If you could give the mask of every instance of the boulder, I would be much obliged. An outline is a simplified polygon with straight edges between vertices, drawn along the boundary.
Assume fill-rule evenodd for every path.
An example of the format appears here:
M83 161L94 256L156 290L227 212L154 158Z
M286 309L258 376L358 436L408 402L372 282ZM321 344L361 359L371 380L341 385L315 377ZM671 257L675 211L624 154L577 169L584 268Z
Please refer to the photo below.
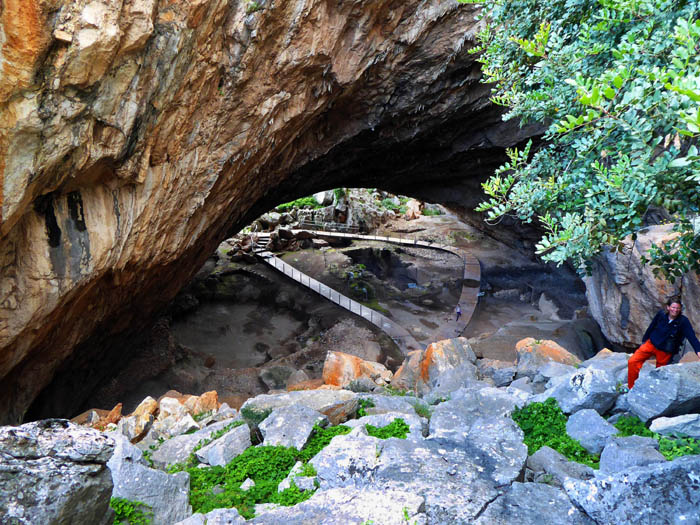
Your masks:
M292 507L279 507L268 510L256 508L256 518L245 522L250 524L263 525L277 524L292 525L322 524L329 525L366 524L397 525L422 525L426 524L425 505L424 498L409 491L364 489L350 487L317 492L313 497Z
M654 276L652 265L642 263L642 256L646 256L652 245L660 246L674 235L672 223L650 226L639 232L635 239L628 237L624 240L625 248L616 252L606 251L592 263L592 275L584 279L589 310L600 326L603 333L609 341L634 349L641 344L641 338L655 314L661 307L664 299L683 291L684 313L696 329L700 324L700 279L696 272L687 272L672 285L668 280Z
M576 462L570 461L560 453L546 446L542 447L529 457L527 461L527 467L535 473L535 481L542 481L546 480L550 483L557 486L563 486L564 481L568 478L583 479L591 479L594 475L594 471L591 467Z
M594 356L581 363L581 367L594 368L607 371L614 376L617 377L620 372L627 370L627 362L631 356L629 354L618 352L614 352L606 348L601 350Z
M335 436L329 444L310 460L317 473L317 477L321 489L325 490L352 485L359 487L369 487L378 463L378 447L381 448L381 440L368 435L364 426L359 426L351 434Z
M216 411L219 408L218 395L217 391L210 391L204 393L199 396L188 396L184 402L184 406L186 407L190 414L194 416Z
M276 408L293 405L302 405L317 411L328 417L330 424L335 425L347 420L355 414L358 407L356 394L347 390L303 390L276 394L263 394L247 400L243 405L240 412L247 420L255 423L261 421L266 417Z
M600 473L614 473L624 471L632 467L643 466L666 461L665 457L658 451L659 444L655 439L638 436L631 436L627 437L615 437L610 439L601 453L600 462Z
M573 439L578 440L585 449L592 454L600 454L610 438L618 433L618 430L599 415L595 410L589 409L582 409L571 415L568 420L566 426L566 431Z
M247 523L245 519L241 517L236 508L218 508L220 509L215 509L205 514L197 513L184 520L174 525L243 525Z
M531 382L529 377L525 376L511 382L509 388L519 389L520 390L529 393L533 393L533 386Z
M652 370L646 375L641 375L627 396L632 411L644 422L662 416L676 416L700 411L700 362L695 362L664 366Z
M568 365L574 366L580 363L580 359L555 342L550 340L537 340L530 337L521 340L516 343L516 367L518 376L526 376L533 378L537 373L539 368L550 361L554 361Z
M123 498L132 501L139 501L150 507L153 513L153 524L164 524L175 523L188 517L192 512L189 502L189 473L181 472L171 475L161 471L150 468L145 465L141 450L129 443L127 439L116 434L117 445L114 455L107 464L111 473L114 486L112 497Z
M316 476L302 476L301 473L303 469L303 463L297 462L290 471L286 478L278 485L278 492L282 492L291 487L293 483L300 491L315 490L316 488L315 484L316 480Z
M538 368L537 372L533 378L533 382L538 383L546 383L556 377L569 376L575 372L576 367L555 361L549 361Z
M224 466L251 446L250 429L245 423L230 430L220 437L195 452L198 459L202 462L212 466Z
M391 380L392 374L385 366L375 362L366 361L358 357L344 353L330 351L328 354L324 363L323 374L323 379L325 384L345 387L353 381L365 376L378 384L386 384Z
M700 491L697 474L700 470L700 456L685 456L670 462L652 464L644 467L631 468L609 475L601 473L591 480L567 480L563 486L571 500L597 522L613 525L627 525L633 523L696 523L700 504Z
M650 430L659 434L677 436L688 436L696 439L700 439L700 414L687 414L674 417L661 417L653 420L650 426Z
M566 380L564 380L537 397L537 401L544 400L550 397L554 397L564 413L570 414L585 408L593 409L600 414L606 413L614 404L619 394L615 379L605 371L591 368L579 369Z
M462 376L466 377L467 381L476 380L476 357L467 339L462 337L453 339L447 339L432 343L424 350L411 352L404 361L392 381L392 386L403 389L415 391L420 394L429 393L439 382L440 376L449 371L455 370L450 378L443 378L443 389L448 388L447 383L451 385L455 380L459 381Z
M151 455L151 459L156 467L164 469L173 464L185 462L199 442L210 438L212 434L219 431L234 421L230 419L218 422L208 426L192 434L185 434L174 437L165 441L161 445L153 444L154 450Z
M312 433L315 425L325 426L329 423L327 417L312 409L302 405L291 405L273 410L267 418L259 424L259 428L264 438L263 446L282 446L300 449L305 445Z
M113 514L109 506L112 489L112 479L105 465L114 452L115 444L113 440L98 431L78 426L63 420L53 419L29 423L16 427L0 427L0 438L0 522L31 525L42 523L73 523L112 524Z
M477 366L479 373L482 378L490 378L494 381L494 386L498 387L508 385L515 378L516 369L513 362L490 359L478 359Z
M568 525L596 525L593 520L574 506L564 491L559 488L542 483L523 483L515 482L508 488L506 492L489 505L473 524L480 525L507 525L516 524L560 525L564 522Z

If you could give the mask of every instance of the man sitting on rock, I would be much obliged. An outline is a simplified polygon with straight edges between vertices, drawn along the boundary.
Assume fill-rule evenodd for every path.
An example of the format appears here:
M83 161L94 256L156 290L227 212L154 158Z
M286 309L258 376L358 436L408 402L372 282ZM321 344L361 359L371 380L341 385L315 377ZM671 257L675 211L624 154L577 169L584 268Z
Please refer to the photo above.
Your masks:
M652 357L656 357L656 368L669 364L674 355L678 352L683 342L687 338L696 353L700 358L700 344L687 317L681 314L682 305L679 297L672 297L667 300L665 311L661 309L653 319L643 337L643 344L637 349L628 362L628 387L632 389L644 362Z

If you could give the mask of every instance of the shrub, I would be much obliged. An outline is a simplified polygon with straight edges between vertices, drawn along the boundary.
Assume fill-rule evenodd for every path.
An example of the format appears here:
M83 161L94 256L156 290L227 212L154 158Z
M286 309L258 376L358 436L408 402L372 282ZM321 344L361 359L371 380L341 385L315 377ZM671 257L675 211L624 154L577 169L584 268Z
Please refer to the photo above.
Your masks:
M309 207L313 209L318 209L324 207L320 204L319 204L313 196L307 196L293 201L281 204L276 208L277 211L282 212L288 211L293 208L302 208Z
M359 399L358 403L359 407L357 411L357 418L363 417L367 415L366 409L375 407L374 402L369 398Z
M599 467L599 457L591 454L577 441L570 437L566 432L567 417L562 412L555 399L551 398L542 403L532 403L521 409L513 410L512 419L518 424L525 434L524 442L528 448L530 456L542 447L547 446L559 452L569 459L595 468Z
M322 428L317 425L315 425L313 434L307 443L302 449L299 454L299 459L304 462L308 462L313 457L321 450L330 443L333 437L340 435L345 435L351 431L350 427L343 425L339 425L327 428Z
M120 525L127 522L130 525L147 525L152 523L153 513L150 506L138 501L132 501L122 498L111 498L110 502L110 506L115 512L114 525Z
M663 436L648 429L642 421L635 416L623 416L614 425L619 431L617 435L622 437L635 435L655 438L659 443L659 452L668 460L687 455L700 455L700 442L690 437L671 437Z
M386 439L394 437L405 440L409 432L409 427L403 419L397 418L389 424L383 427L376 427L369 424L365 425L368 435L382 439Z

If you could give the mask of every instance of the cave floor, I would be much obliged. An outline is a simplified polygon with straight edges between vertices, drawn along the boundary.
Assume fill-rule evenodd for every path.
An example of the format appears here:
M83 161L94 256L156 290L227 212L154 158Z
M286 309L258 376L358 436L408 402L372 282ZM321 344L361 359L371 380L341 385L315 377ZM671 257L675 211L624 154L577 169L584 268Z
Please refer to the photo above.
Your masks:
M291 281L262 263L252 264L231 263L221 259L209 263L198 277L204 280L240 270L263 277L267 287L272 287L274 299L255 299L250 282L236 281L227 285L228 298L200 298L198 307L172 322L171 333L184 355L160 374L121 394L120 399L102 400L106 409L119 401L124 402L125 413L148 395L157 397L172 389L194 394L214 389L233 406L239 406L247 397L268 391L269 387L259 379L261 366L285 366L304 371L310 379L319 378L327 351L345 351L367 359L383 362L394 369L401 363L394 344L375 327ZM454 323L454 307L460 292L461 261L456 256L428 249L398 247L372 241L353 241L352 245L289 252L281 255L288 263L339 291L381 311L406 328L423 345L444 338ZM544 308L542 301L493 286L482 277L482 285L486 291L465 331L461 335L471 339L477 353L485 357L510 361L515 359L515 343L524 337L556 340L575 353L588 354L570 326L574 321L558 318L556 309ZM408 234L446 244L455 244L472 252L482 265L482 275L510 275L509 285L528 288L522 280L531 278L522 268L534 268L538 264L448 214L407 221L401 218L390 222L376 233ZM586 304L579 292L572 292L570 311ZM348 278L347 270L357 270L359 263L365 266L362 278ZM372 288L371 297L360 292L364 288ZM564 287L557 293L567 295Z

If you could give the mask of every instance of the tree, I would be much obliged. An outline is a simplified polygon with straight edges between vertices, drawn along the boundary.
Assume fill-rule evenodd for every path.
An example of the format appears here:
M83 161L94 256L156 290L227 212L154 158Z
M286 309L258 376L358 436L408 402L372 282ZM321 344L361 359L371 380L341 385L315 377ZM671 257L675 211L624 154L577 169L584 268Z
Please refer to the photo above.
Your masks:
M474 49L483 65L484 81L493 84L493 101L509 108L503 119L519 118L523 124L537 122L545 126L544 145L534 152L531 143L521 150L508 150L508 160L483 186L488 198L476 209L485 212L490 223L510 214L525 222L540 221L544 232L536 250L546 260L561 263L568 259L581 270L589 269L589 261L604 248L621 249L621 240L642 230L650 210L663 208L675 223L678 237L648 253L656 272L674 279L686 272L700 270L700 221L697 217L700 200L700 157L697 146L700 131L700 78L698 1L642 0L458 0L483 5L484 28L478 35L478 46Z

